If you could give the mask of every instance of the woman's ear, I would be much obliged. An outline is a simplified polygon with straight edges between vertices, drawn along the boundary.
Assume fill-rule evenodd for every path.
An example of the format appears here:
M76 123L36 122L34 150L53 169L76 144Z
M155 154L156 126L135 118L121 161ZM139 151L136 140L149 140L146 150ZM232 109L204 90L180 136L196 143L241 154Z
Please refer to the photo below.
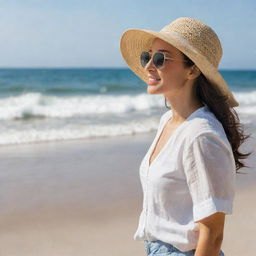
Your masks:
M195 65L193 65L190 70L189 75L189 79L196 79L201 73L200 69Z

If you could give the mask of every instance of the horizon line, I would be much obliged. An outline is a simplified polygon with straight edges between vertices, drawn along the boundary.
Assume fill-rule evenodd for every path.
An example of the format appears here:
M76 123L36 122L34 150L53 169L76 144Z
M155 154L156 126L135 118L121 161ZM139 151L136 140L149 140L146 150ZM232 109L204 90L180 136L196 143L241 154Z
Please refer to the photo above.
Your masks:
M22 67L18 66L6 67L1 67L0 65L0 69L125 69L133 71L128 67L120 67L115 66L109 67L104 67L96 66L98 67L80 66L36 66L38 67L32 66L28 66ZM218 69L218 71L256 71L256 68L221 68L223 69Z

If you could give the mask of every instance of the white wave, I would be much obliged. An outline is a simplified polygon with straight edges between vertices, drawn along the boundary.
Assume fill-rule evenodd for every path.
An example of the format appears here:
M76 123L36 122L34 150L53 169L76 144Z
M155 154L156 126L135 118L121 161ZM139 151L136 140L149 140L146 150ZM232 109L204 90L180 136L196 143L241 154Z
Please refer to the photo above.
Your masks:
M18 96L0 99L0 120L5 120L18 118L22 118L27 115L36 116L55 118L65 118L77 116L85 116L89 114L100 114L123 113L139 110L149 109L153 107L162 107L164 103L164 97L161 95L150 95L145 93L131 96L129 95L106 95L84 96L72 96L66 97L48 96L37 93L29 93Z
M20 144L42 142L59 141L77 139L83 139L97 137L113 137L123 135L132 135L142 133L147 133L152 131L156 131L159 124L159 117L153 117L142 120L135 120L128 122L116 124L98 124L86 125L70 124L60 128L37 129L33 128L14 129L14 128L2 130L0 134L0 145ZM243 116L241 120L244 124L252 125L251 120Z
M105 125L101 124L97 125L87 125L87 126L75 124L76 125L68 125L60 129L56 129L52 128L41 130L31 128L22 130L14 129L12 128L0 133L0 145L17 144L40 142L63 140L76 139L90 138L95 137L112 137L120 135L130 135L140 133L145 133L156 130L158 126L159 122L159 118L149 118L142 121L141 120L133 121L128 122L119 124L111 124Z
M247 115L256 116L256 91L252 91L248 92L237 92L233 93L235 98L239 102L239 106L234 108L238 114L243 115Z
M256 116L256 105L252 106L251 105L249 106L239 106L237 110L238 114L242 115L243 114L249 115Z
M234 92L233 94L236 99L239 103L241 105L254 105L255 107L256 103L256 89L255 91L245 92Z
M125 113L140 110L144 110L164 106L164 99L163 95L152 95L145 93L134 95L99 95L77 96L73 96L65 97L45 95L38 93L28 93L23 95L4 98L0 99L0 120L8 120L22 118L29 116L52 118L66 118L78 116L83 116L97 114ZM242 113L252 114L256 113L256 91L252 91L250 92L234 92L234 96L241 105L236 109Z

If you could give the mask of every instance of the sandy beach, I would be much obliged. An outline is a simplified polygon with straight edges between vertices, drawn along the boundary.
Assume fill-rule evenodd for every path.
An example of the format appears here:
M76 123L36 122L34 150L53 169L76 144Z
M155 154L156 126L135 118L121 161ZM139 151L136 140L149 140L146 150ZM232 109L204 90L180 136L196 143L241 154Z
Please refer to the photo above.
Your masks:
M0 171L0 201L1 205L0 220L0 256L39 256L43 255L51 256L64 255L81 256L118 256L145 255L143 242L133 240L133 235L136 230L142 205L142 192L139 177L139 165L153 139L155 131L146 135L122 136L111 138L102 138L60 142L55 142L9 146L0 147L1 166ZM256 190L256 159L255 153L245 162L253 168L244 168L239 170L248 174L237 174L237 191L234 206L234 214L226 216L225 234L222 248L226 256L255 256L256 208L255 200ZM246 144L242 145L243 152L252 151L255 147L256 143L254 139L250 139Z

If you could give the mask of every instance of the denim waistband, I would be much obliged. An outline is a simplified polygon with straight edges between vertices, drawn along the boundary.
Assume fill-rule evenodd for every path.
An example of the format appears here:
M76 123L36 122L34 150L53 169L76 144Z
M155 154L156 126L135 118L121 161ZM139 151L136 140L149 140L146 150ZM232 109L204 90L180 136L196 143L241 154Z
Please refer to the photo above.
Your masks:
M146 253L149 256L153 256L159 254L160 252L162 256L164 256L166 252L166 256L178 256L176 255L183 256L194 256L196 249L194 249L187 251L183 252L171 244L159 240L151 241L144 240L144 245ZM220 252L219 256L225 256L222 250Z

